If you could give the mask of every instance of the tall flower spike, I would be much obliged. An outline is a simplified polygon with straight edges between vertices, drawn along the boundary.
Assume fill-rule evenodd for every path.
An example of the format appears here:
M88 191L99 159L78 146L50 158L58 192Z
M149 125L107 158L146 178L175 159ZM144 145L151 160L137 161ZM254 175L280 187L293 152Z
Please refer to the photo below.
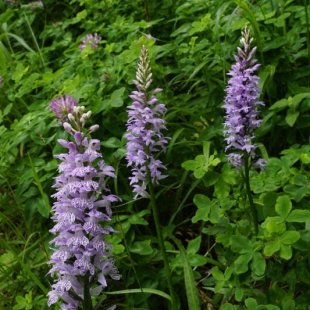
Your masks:
M132 166L132 175L129 179L136 197L140 196L145 197L149 196L146 190L147 184L147 171L146 166L149 169L152 183L158 183L158 181L166 176L162 175L160 169L167 169L160 160L155 159L155 155L161 150L165 151L168 138L164 137L161 131L166 128L164 124L163 115L166 110L165 104L160 104L154 94L161 92L162 89L149 90L152 80L152 74L147 49L143 44L141 51L138 67L136 75L136 80L132 81L136 84L138 90L131 93L130 98L134 101L127 109L129 118L127 122L127 132L125 136L127 140L127 153L126 158L128 162L128 166Z
M56 303L58 299L62 300L61 309L78 309L79 303L83 301L83 308L91 309L91 296L99 294L107 285L106 275L115 280L120 278L111 253L112 246L106 240L105 236L115 231L110 227L101 225L102 222L109 222L111 218L111 203L120 200L117 196L110 194L105 185L106 177L115 177L113 168L105 164L104 160L96 161L102 156L99 152L100 146L100 141L95 139L89 139L85 136L99 128L96 124L88 130L83 129L86 119L90 117L90 113L84 113L84 107L80 107L73 98L66 96L52 101L51 108L59 119L65 119L69 121L63 123L64 128L73 136L73 141L58 140L59 144L68 151L54 156L61 160L58 169L60 173L53 187L57 188L57 192L52 197L57 199L52 208L55 225L49 232L57 235L51 242L55 247L49 263L54 265L49 272L52 276L56 273L57 277L48 296L48 306Z
M236 62L228 73L231 77L228 82L226 90L227 94L225 100L225 104L223 107L226 111L224 126L225 128L224 133L227 144L226 150L230 148L238 152L233 152L228 155L228 161L238 169L243 166L244 152L248 154L252 159L256 157L255 152L256 146L253 142L255 135L254 130L259 127L261 122L258 118L259 113L257 109L258 105L265 105L258 99L261 92L258 86L260 79L254 72L261 66L257 63L257 59L252 59L257 47L251 48L251 44L253 40L250 36L250 31L246 26L240 41L242 48L238 48L238 55L234 56ZM254 163L263 169L266 162L263 159L259 159Z

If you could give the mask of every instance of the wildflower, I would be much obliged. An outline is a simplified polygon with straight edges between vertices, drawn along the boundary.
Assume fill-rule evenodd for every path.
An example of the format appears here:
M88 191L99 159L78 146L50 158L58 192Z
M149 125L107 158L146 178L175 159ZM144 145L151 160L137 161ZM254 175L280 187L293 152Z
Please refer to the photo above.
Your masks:
M68 120L68 113L72 114L74 111L74 107L77 107L78 105L77 101L73 98L68 95L64 95L66 96L61 96L57 99L53 99L50 104L50 109L55 113L55 117L61 121L62 124Z
M87 34L85 39L82 39L82 44L79 45L79 47L82 51L87 47L85 46L90 46L94 49L96 49L98 48L98 44L101 40L102 38L97 36L99 35L96 32L93 36L93 34Z
M116 280L121 279L117 269L114 265L114 260L111 253L112 245L107 242L105 236L115 231L110 227L102 226L101 223L111 221L111 203L120 200L117 196L110 194L105 184L106 177L115 177L113 166L109 166L102 160L96 161L102 157L99 152L100 146L100 141L96 139L89 139L86 135L91 131L93 132L98 129L98 125L91 126L91 130L83 130L86 121L92 113L84 113L85 108L78 106L74 98L67 96L56 99L51 102L51 110L55 112L57 118L69 120L62 123L64 127L73 137L73 141L58 140L59 144L68 150L64 153L55 155L61 162L58 168L60 174L56 179L55 187L58 191L51 196L56 199L52 209L55 226L49 231L57 235L50 243L55 246L50 262L53 266L49 272L53 277L56 272L57 278L52 286L52 290L48 294L48 307L57 302L59 298L62 300L61 309L78 309L80 301L85 300L86 296L98 295L107 285L107 275Z
M0 76L0 88L2 85L4 80L2 76Z
M238 48L238 55L234 56L236 62L228 73L231 77L228 82L228 85L226 89L227 95L226 95L224 108L226 111L224 126L225 128L224 133L227 144L226 150L231 148L235 150L240 150L242 153L230 153L227 158L230 163L238 169L243 166L243 155L246 154L253 158L255 157L255 150L257 147L253 142L255 135L254 130L260 126L261 120L258 119L258 112L257 107L265 104L258 99L261 92L258 86L260 79L254 72L261 66L257 63L257 59L252 59L257 47L251 48L251 44L253 40L250 36L250 30L246 27L243 33L240 41L242 48ZM262 158L253 163L263 169L265 162Z
M156 183L165 176L161 174L160 169L166 169L160 160L155 159L155 155L161 150L165 150L168 138L164 137L161 131L166 128L162 117L166 109L165 104L159 104L155 94L163 91L158 88L154 90L149 90L152 80L152 75L148 56L148 52L144 44L141 49L141 54L135 81L138 91L133 91L129 97L135 101L127 108L129 117L127 124L127 132L125 136L127 139L127 153L126 157L128 162L128 166L132 166L132 175L130 178L130 184L133 185L133 192L136 193L135 198L139 196L148 197L146 189L147 185L147 175L149 170L152 183Z
M31 10L36 10L34 9L42 7L44 6L42 2L43 1L38 1L34 2L29 2L28 5L28 7L29 5Z
M17 0L5 0L8 4L13 5L18 5L19 3L19 1Z

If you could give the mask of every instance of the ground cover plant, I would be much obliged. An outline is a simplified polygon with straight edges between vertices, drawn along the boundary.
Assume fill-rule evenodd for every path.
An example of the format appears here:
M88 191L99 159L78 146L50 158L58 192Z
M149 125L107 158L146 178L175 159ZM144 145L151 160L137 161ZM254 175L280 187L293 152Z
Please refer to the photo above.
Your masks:
M90 1L86 0L28 2L23 0L0 2L0 280L0 309L191 309L234 309L307 310L310 305L309 285L310 197L309 177L310 149L309 131L310 121L310 79L309 2L300 0L217 1L187 0L177 1L117 0Z

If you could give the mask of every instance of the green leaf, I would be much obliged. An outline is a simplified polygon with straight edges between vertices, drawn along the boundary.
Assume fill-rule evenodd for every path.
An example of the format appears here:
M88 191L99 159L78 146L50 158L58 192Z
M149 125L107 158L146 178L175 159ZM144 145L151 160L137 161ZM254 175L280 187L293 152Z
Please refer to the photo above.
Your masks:
M256 310L257 304L256 300L252 298L249 298L245 300L245 304L247 308L247 310Z
M295 302L293 300L290 300L286 301L283 307L283 310L290 310L295 309Z
M235 297L236 301L240 302L242 300L244 293L243 289L239 287L238 286L235 290Z
M171 297L167 294L166 293L155 289L149 288L142 288L140 289L129 289L117 291L107 292L104 293L107 295L116 295L133 294L140 293L141 295L141 292L145 293L154 294L162 297L167 299L171 301Z
M292 250L290 245L286 245L281 243L280 246L280 251L279 253L280 257L285 258L283 259L289 260L292 256Z
M247 271L248 269L248 264L249 262L252 258L253 254L251 253L245 253L247 254L240 255L234 263L234 269L237 274L241 274Z
M250 240L247 238L243 236L233 235L230 240L230 243L232 251L233 251L240 254L244 254L252 251L253 250L253 246Z
M287 217L285 220L288 222L305 222L310 220L310 211L308 210L293 210Z
M113 107L119 107L123 106L123 100L122 96L124 95L125 87L123 87L121 88L116 90L112 93L110 101L110 105Z
M292 208L292 204L288 196L286 195L285 195L277 198L277 200L275 208L278 214L284 219L287 217L290 212Z
M230 187L223 179L224 178L220 178L216 184L215 183L214 190L214 196L218 198L225 198L229 195Z
M29 69L29 66L25 68L23 65L24 64L19 63L16 67L15 71L12 76L12 79L16 82L14 83L18 84L23 76L23 75L27 73Z
M277 240L273 241L272 241L265 246L264 251L264 255L271 257L273 254L279 250L280 250L281 243Z
M279 241L286 245L290 245L298 241L300 237L300 233L296 231L286 231L279 237Z
M130 252L135 253L141 255L149 255L153 253L153 249L150 244L152 242L149 240L145 240L143 241L137 241L133 243L130 249Z
M261 253L259 252L254 252L253 255L253 259L251 263L250 267L252 271L256 276L260 276L264 275L266 268L266 262Z
M212 275L216 280L220 281L224 281L225 279L224 274L217 268L219 267L214 267L216 268L212 268Z
M269 109L270 110L280 111L284 109L284 108L288 106L288 100L286 99L282 99L278 101L272 105Z
M190 241L187 248L187 253L188 255L195 254L199 251L200 246L201 242L201 235L196 238Z
M186 292L188 305L188 308L192 310L200 310L200 303L199 299L198 292L194 278L193 270L192 269L186 252L183 246L179 240L167 230L165 230L165 231L174 242L177 246L180 252L181 257L183 262L183 266L184 278Z
M100 144L105 147L110 148L119 148L123 146L123 144L119 139L115 137L112 137L110 138L106 141L101 142Z
M300 113L299 111L295 111L292 107L292 109L288 109L287 111L287 115L286 115L285 119L287 123L290 127L293 127Z
M192 219L192 222L195 223L199 221L199 220L208 221L209 219L209 215L211 208L211 204L210 199L206 196L200 194L196 194L194 198L194 203L198 208L195 215Z

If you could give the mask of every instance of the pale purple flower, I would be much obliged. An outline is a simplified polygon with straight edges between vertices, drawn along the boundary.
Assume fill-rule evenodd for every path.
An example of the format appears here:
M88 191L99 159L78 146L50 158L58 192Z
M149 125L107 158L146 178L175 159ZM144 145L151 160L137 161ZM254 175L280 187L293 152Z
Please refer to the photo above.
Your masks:
M52 276L58 275L48 295L48 307L60 300L62 301L61 310L73 310L78 309L79 304L85 295L85 287L89 292L90 296L97 295L107 286L107 276L115 280L121 279L111 254L112 245L106 241L106 235L114 232L113 228L101 224L112 220L111 203L121 200L116 196L111 194L106 186L106 177L115 178L114 168L108 165L102 160L97 161L102 157L100 153L100 141L96 139L90 139L85 136L91 131L87 130L85 134L82 130L86 119L90 116L90 112L84 113L84 107L76 106L73 98L67 96L61 98L61 102L69 102L69 106L66 106L66 111L72 110L71 117L67 116L68 122L62 123L64 127L71 127L70 134L74 137L73 141L59 139L58 141L61 146L67 149L66 153L54 155L61 161L58 168L60 175L56 177L55 187L58 191L51 196L56 199L52 208L55 225L49 232L57 235L50 243L54 245L54 251L49 262L54 265L49 272ZM55 103L51 108L59 116L59 105ZM66 117L61 108L61 117ZM92 126L94 131L99 128L98 124L96 128Z
M93 34L87 34L85 38L80 41L83 42L79 45L79 49L83 50L87 47L85 46L90 46L94 49L96 49L98 48L98 44L101 40L102 38L97 35L99 34L95 33Z
M73 114L74 110L74 107L77 107L78 105L77 101L73 98L68 95L62 96L62 95L58 98L56 98L51 101L50 105L50 109L55 113L55 117L60 120L61 124L67 121L68 119L68 115L69 113Z
M42 1L37 1L33 2L29 2L28 5L29 5L31 10L36 10L34 9L42 7L44 6Z
M2 85L4 80L2 76L0 76L0 88Z
M132 166L132 175L130 178L130 184L134 187L133 192L136 193L135 198L139 196L148 197L147 189L148 173L150 174L151 182L156 183L161 179L167 177L162 175L160 170L166 168L161 161L154 157L161 151L165 151L168 138L164 137L161 131L166 128L164 124L163 115L166 110L165 104L160 104L155 96L162 89L148 90L152 81L152 75L148 56L148 52L144 44L141 49L141 53L135 82L138 90L131 93L130 97L134 102L127 108L129 118L127 122L127 132L125 136L127 139L127 151L126 158L128 162L128 166Z
M253 40L250 36L250 32L247 26L242 34L242 38L240 41L242 48L238 48L238 55L234 56L236 62L228 73L231 77L228 82L226 90L227 94L225 100L225 104L223 107L226 111L224 126L225 128L224 133L227 144L226 150L231 148L233 152L229 154L227 158L230 163L238 169L243 166L243 155L247 154L252 158L256 157L255 152L256 146L253 141L255 135L254 130L260 126L261 120L258 119L258 106L265 104L259 98L261 91L258 86L260 80L255 72L259 67L257 60L252 58L256 50L256 46L251 50L251 44ZM261 159L254 164L260 165L261 170L264 167L265 161Z

